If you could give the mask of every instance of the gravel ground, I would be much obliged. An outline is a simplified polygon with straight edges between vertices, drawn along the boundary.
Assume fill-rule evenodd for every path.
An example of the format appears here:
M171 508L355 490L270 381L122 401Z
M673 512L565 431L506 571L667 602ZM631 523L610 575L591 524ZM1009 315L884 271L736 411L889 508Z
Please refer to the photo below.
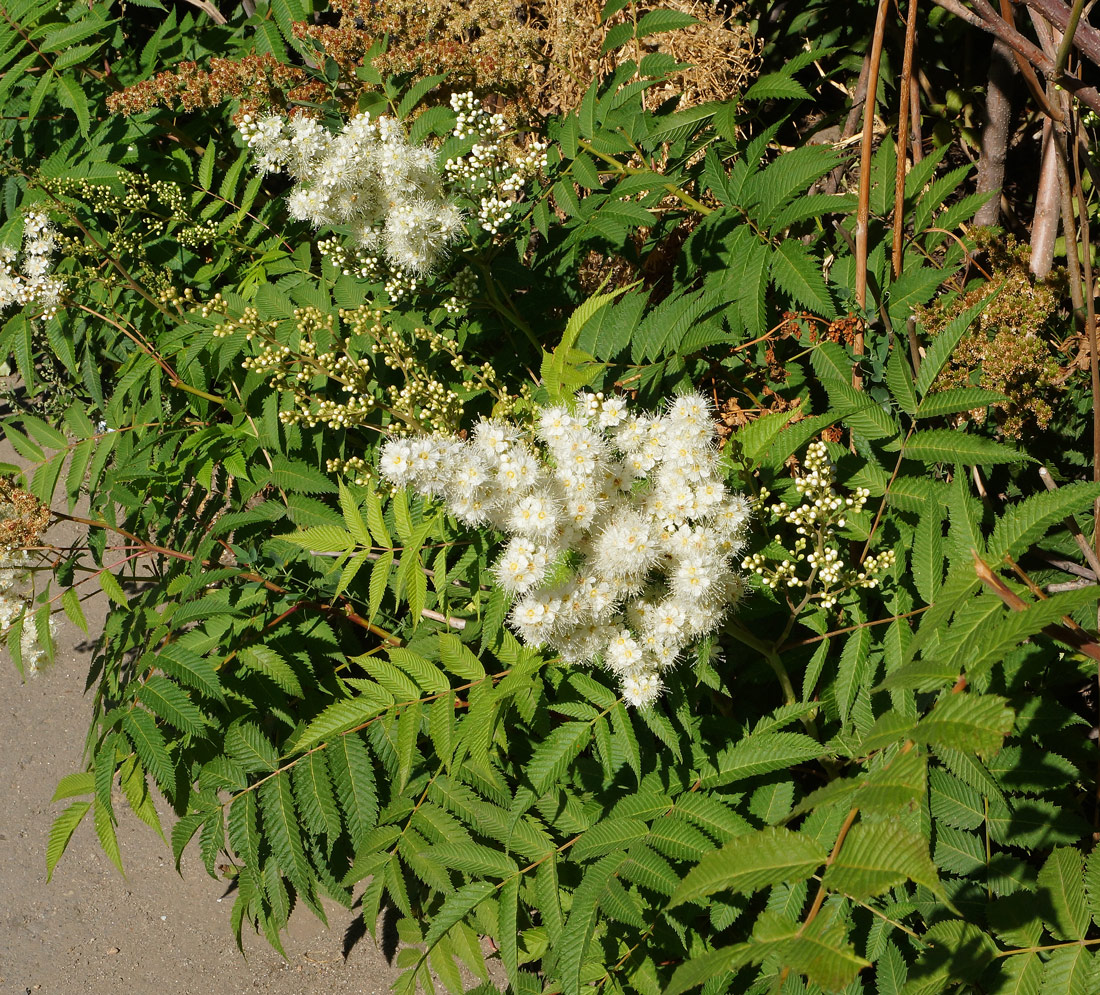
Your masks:
M89 817L77 830L50 883L46 884L45 851L50 824L66 803L49 802L59 778L82 768L81 755L91 702L83 693L91 652L77 628L61 619L56 664L23 684L5 652L0 659L0 960L0 992L4 995L116 995L191 995L198 992L349 995L353 993L386 993L397 973L367 933L344 956L345 932L356 922L356 915L335 905L328 909L331 928L327 930L305 909L294 914L285 940L288 962L246 929L244 958L238 952L228 923L233 896L226 894L225 884L208 877L196 854L185 852L181 875L176 872L169 847L123 805L115 806L120 818L119 836L126 873L124 878L101 851ZM91 627L102 619L103 605L85 603Z

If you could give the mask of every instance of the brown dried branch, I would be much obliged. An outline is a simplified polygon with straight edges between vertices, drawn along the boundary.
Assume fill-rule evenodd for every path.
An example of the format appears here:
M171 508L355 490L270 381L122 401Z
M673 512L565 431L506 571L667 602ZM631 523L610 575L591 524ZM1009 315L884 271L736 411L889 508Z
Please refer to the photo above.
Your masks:
M880 0L872 44L867 90L867 97L864 108L864 123L862 136L857 219L855 234L856 256L855 295L858 306L862 309L866 307L868 236L870 205L870 181L875 107L879 73L889 0ZM863 353L863 338L860 332L854 350L858 356Z
M1042 629L1045 634L1100 662L1100 644L1074 621L1067 616L1063 616L1063 624L1051 624ZM981 582L1014 611L1025 611L1029 605L1014 592L982 561L977 552L973 550L973 557L976 574Z
M908 143L909 113L916 29L917 0L908 0L906 29L901 82L896 168L892 252L892 269L895 280L901 273L903 264L904 208L904 190L906 174L906 155Z

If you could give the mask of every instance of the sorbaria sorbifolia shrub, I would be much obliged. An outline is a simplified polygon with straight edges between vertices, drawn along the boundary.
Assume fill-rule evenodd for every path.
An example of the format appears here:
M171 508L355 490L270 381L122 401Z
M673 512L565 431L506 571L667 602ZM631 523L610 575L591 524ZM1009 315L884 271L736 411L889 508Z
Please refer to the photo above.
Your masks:
M651 43L691 17L620 0L605 4L607 73L544 121L458 75L390 74L384 40L292 0L213 24L205 13L18 0L0 18L3 195L0 199L0 357L13 371L2 428L13 453L0 494L0 625L27 675L47 665L56 611L85 626L83 601L102 588L111 603L90 670L88 762L58 784L59 813L44 849L51 875L74 832L93 833L121 868L116 825L133 814L237 884L227 929L259 929L277 949L292 910L354 909L373 931L383 910L397 921L399 992L509 988L514 995L603 993L1084 993L1097 991L1100 901L1093 724L1097 586L1082 556L1100 489L1057 406L1040 444L1021 421L1019 445L981 412L1011 403L994 380L959 377L961 353L1001 298L973 274L965 168L935 179L948 145L903 171L904 267L887 265L897 157L888 137L872 159L868 307L857 307L851 193L810 192L845 161L843 149L800 142L799 124L847 62L810 42L784 66L711 103L676 100L681 64ZM718 413L736 412L733 432L715 433ZM154 793L176 812L162 828Z

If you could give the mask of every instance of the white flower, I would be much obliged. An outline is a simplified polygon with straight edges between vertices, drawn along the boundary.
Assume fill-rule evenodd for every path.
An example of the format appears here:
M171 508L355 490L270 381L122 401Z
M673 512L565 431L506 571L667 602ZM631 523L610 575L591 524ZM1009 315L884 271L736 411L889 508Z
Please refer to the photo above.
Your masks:
M537 591L528 595L516 604L511 615L511 624L517 630L528 645L543 645L554 628L560 609L560 601L544 591Z
M497 473L497 483L504 494L525 494L539 484L539 466L537 458L524 445L513 445L502 454Z
M601 428L612 428L618 426L625 416L626 408L626 400L619 396L604 399L600 407L599 424Z
M475 445L490 458L491 463L499 462L500 457L507 452L512 441L517 434L512 427L498 421L489 421L483 420L475 427L473 435Z
M538 431L539 437L548 443L561 438L571 429L579 424L565 407L559 405L543 409L540 415Z
M649 523L641 513L633 512L616 517L607 525L595 544L597 561L602 569L613 576L622 577L644 573L652 567L660 552L658 544L652 535Z
M610 640L604 654L605 663L615 672L621 674L630 673L636 670L642 663L643 656L641 648L628 629L622 629Z
M381 455L380 470L386 478L398 486L403 486L411 480L415 474L415 469L412 458L412 448L408 442L398 439L390 439L383 445Z
M498 581L505 590L522 594L540 582L545 572L547 559L545 551L525 539L517 537L512 540L494 567L494 573Z
M639 708L644 708L652 704L660 694L662 688L660 679L655 672L641 672L640 673L627 675L622 679L622 692L626 701L633 706Z
M521 535L537 537L550 535L554 533L558 525L560 513L559 508L548 498L538 495L528 495L520 500L513 510L510 521L512 531Z

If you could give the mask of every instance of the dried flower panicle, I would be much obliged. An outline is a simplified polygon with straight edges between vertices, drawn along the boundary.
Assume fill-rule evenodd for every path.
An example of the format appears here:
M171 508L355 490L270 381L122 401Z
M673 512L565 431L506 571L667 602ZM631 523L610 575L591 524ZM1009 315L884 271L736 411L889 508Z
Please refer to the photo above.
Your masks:
M9 553L38 545L40 539L51 518L49 507L25 490L16 486L11 477L0 477L0 553Z
M25 620L20 635L20 658L25 673L37 673L47 653L40 643L37 625L25 622L31 611L34 595L26 593L25 588L30 579L33 562L28 549L37 546L50 520L50 509L27 491L16 486L12 478L0 476L0 633L5 633L21 619ZM54 617L50 614L48 624L52 635L55 629Z
M861 567L848 565L836 533L846 525L849 516L862 510L871 493L865 488L856 488L852 497L843 497L836 492L836 474L825 443L817 440L808 447L801 474L794 476L795 488L803 500L793 508L783 501L772 504L769 511L793 527L798 537L782 561L757 552L744 561L744 568L760 577L769 589L802 589L825 609L832 608L843 593L853 588L873 588L878 586L880 576L894 565L895 557L892 549L865 559ZM769 496L765 489L761 494L761 503ZM782 542L781 536L775 535L776 544Z
M311 85L303 68L284 64L269 53L247 55L238 60L214 57L206 70L191 60L180 62L174 70L162 72L107 96L107 107L112 113L136 114L159 105L174 109L179 107L186 111L215 107L230 99L241 99L252 109L285 103L289 93L303 99L308 94L301 92L295 93L295 89Z
M467 442L429 435L388 441L381 452L380 473L389 481L444 500L449 510L466 525L503 532L511 537L492 570L503 589L516 597L509 623L527 645L549 645L571 664L601 663L618 677L625 700L638 708L651 704L662 690L662 673L675 664L689 646L714 631L744 591L741 579L732 567L750 512L748 499L725 488L709 401L695 393L672 399L665 414L656 416L630 411L624 398L581 392L574 407L559 405L537 409L534 438L524 436L515 425L501 420L481 421Z
M57 245L56 232L45 212L32 211L25 216L21 266L19 250L12 246L0 245L0 312L13 304L21 306L33 305L42 309L42 316L48 319L56 313L64 287L63 280L51 274L53 258Z
M1029 271L1030 248L1010 236L1002 237L979 227L971 232L979 250L988 257L992 279L945 303L943 298L917 310L916 316L922 328L936 336L963 311L985 301L972 328L961 339L950 360L933 385L932 392L977 385L1005 395L1006 400L959 415L957 419L984 423L991 414L1003 434L1019 439L1049 426L1067 379L1077 372L1073 358L1056 356L1063 333L1058 314L1066 295L1055 274L1040 282ZM1078 367L1087 370L1087 358Z

